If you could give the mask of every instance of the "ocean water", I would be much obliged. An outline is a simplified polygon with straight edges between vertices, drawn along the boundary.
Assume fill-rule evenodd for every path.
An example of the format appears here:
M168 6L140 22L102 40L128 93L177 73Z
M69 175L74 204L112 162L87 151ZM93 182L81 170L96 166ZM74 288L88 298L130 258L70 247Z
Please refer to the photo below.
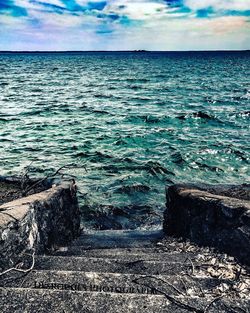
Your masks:
M51 173L63 165L71 164L72 168L62 171L76 178L79 188L84 224L90 227L112 228L151 228L160 225L165 204L165 186L180 182L239 183L249 182L249 160L250 156L249 137L250 101L250 52L218 52L203 53L74 53L0 54L0 164L1 174L21 174L28 165L31 177Z

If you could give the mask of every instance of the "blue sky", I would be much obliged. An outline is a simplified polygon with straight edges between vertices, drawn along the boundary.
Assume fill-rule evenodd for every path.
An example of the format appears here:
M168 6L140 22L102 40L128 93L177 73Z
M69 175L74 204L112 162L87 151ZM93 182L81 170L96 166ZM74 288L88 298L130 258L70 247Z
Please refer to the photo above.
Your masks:
M0 0L0 50L133 50L137 49L158 50L203 50L226 49L250 49L250 0L123 0L97 0L91 1L77 0Z

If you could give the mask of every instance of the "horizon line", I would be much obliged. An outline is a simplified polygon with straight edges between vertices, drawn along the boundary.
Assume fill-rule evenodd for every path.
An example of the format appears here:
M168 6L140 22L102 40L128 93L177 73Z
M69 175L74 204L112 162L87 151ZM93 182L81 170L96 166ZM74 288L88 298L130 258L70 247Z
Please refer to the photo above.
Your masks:
M250 50L250 49L242 49L244 50L236 49L226 49L196 50L149 50L140 49L136 50L0 50L0 53L86 53L90 52L101 53L105 52L122 53L126 52L127 53L135 52L138 53L145 53L149 52L154 53L170 53L175 52L173 53L179 52L177 53L184 52L249 52Z

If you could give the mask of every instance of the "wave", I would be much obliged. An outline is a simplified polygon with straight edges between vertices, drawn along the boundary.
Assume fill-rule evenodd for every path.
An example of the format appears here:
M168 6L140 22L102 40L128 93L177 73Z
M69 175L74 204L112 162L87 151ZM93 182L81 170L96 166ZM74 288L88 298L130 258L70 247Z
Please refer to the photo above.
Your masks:
M150 225L151 219L146 219L165 207L165 186L176 182L189 181L215 183L240 183L249 179L248 167L250 159L249 148L249 90L246 79L250 61L246 58L226 56L217 60L206 55L198 60L187 54L173 57L157 55L155 58L148 54L135 58L120 54L105 58L99 54L83 57L71 55L64 56L50 55L12 57L0 62L1 73L0 82L1 95L0 116L1 135L0 142L0 149L2 172L19 172L22 166L34 160L34 164L44 169L57 168L65 164L84 164L88 171L73 169L69 173L76 176L79 189L89 193L88 201L91 209L98 210L99 204L113 205L104 217L100 217L100 227L107 227L110 220L118 227ZM228 63L242 64L240 72L237 67L230 67L231 79L228 75Z
M176 118L180 120L184 120L192 118L196 119L198 118L207 121L215 121L221 123L222 123L222 121L213 115L202 111L198 111L198 112L189 113L176 116Z
M138 122L142 122L148 124L155 124L166 123L169 118L170 117L165 116L161 116L147 115L135 115L133 116L127 116L125 119L126 122L134 123Z
M148 192L152 189L149 186L140 184L132 184L134 185L129 185L118 187L115 191L115 193L124 193L126 194L142 192Z
M83 216L84 221L88 222L88 225L95 229L99 229L103 230L110 229L133 229L144 228L161 227L162 221L162 214L158 213L164 209L160 207L159 208L146 205L140 205L132 204L125 206L103 205L85 205L81 207L81 211Z

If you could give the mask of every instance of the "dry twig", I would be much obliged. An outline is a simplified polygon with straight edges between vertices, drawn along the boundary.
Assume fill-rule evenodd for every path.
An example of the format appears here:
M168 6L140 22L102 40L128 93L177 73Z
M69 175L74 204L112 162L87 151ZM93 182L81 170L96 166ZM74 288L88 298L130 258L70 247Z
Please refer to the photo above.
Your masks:
M65 175L59 172L62 172L60 171L64 169L76 167L72 164L70 164L62 166L53 173L51 174L49 174L43 178L39 180L32 185L24 191L25 196L27 194L33 189L38 186L42 183L46 181L49 177L50 178L57 176L59 174L61 174L63 176ZM85 166L83 165L82 167L87 171Z
M204 312L205 313L207 313L210 307L217 301L224 297L224 295L220 295L222 296L219 296L215 298L205 307Z
M0 272L0 276L4 275L12 271L15 271L23 273L27 273L31 271L34 267L35 263L35 250L32 255L32 264L30 268L26 269L20 269L16 267L13 267L6 270L1 273Z
M138 279L134 279L133 282L139 285L141 285L145 287L153 289L157 291L161 294L165 296L169 301L177 305L178 306L188 310L192 312L200 313L204 313L204 311L200 309L197 309L197 308L185 303L184 303L177 299L173 297L168 295L168 294L163 291L158 289L157 287L151 286L147 284L139 282ZM154 278L158 279L158 278L150 276L147 276L143 278ZM166 282L164 281L160 279L161 281ZM171 286L173 287L172 284ZM179 292L181 293L180 290Z
M187 260L191 263L192 269L191 276L195 275L194 274L195 268L193 263L190 257L189 257L185 260L184 264Z

